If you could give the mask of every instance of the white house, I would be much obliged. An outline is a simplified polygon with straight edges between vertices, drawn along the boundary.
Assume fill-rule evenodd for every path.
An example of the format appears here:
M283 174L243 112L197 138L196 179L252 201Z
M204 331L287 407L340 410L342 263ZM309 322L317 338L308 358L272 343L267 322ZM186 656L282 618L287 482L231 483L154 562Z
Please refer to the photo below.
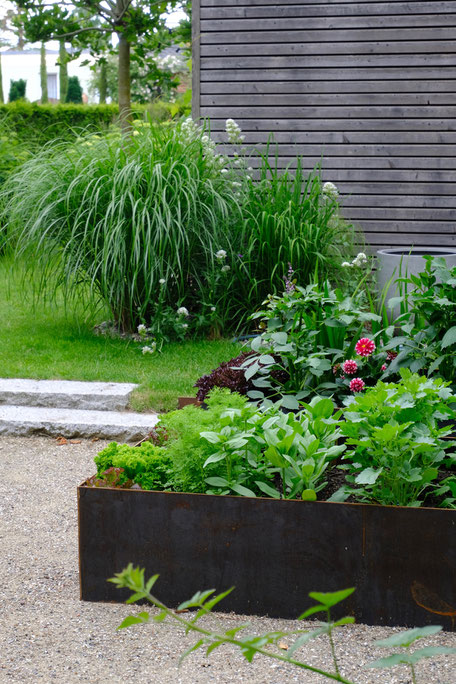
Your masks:
M26 99L32 102L40 100L41 96L40 65L40 48L35 48L20 50L13 48L1 52L1 56L4 98L7 102L11 80L25 79L26 83ZM46 49L46 56L48 96L50 101L59 101L59 67L57 63L59 54L58 50ZM89 65L82 65L83 62L90 58L89 53L82 53L79 57L67 63L69 76L78 76L84 94L88 95L88 87L92 74Z

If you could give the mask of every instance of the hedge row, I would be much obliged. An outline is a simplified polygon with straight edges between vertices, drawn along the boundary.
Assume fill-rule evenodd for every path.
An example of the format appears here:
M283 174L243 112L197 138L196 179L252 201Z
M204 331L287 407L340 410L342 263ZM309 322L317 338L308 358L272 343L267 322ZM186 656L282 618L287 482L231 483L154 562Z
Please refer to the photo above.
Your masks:
M90 105L62 104L48 104L44 105L20 101L0 105L0 125L2 120L8 129L15 132L20 140L27 145L41 145L57 138L64 139L70 139L83 130L105 128L115 121L119 112L117 104ZM146 107L134 104L133 113L134 118L142 118Z

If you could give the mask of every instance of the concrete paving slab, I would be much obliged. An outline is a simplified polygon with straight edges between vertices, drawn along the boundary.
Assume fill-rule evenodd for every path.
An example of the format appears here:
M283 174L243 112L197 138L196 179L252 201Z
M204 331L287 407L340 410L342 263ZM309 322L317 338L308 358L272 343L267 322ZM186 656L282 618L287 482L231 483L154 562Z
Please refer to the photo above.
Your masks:
M52 408L11 405L0 405L0 434L8 435L25 436L36 434L60 435L69 438L95 438L123 441L137 441L146 435L151 428L158 422L159 418L156 413L144 413L140 414L131 412L102 411Z
M130 395L137 385L132 383L110 383L52 380L12 379L0 379L0 404L5 404L19 406L32 406L56 408L73 408L81 410L107 410L113 411L122 410L127 407Z

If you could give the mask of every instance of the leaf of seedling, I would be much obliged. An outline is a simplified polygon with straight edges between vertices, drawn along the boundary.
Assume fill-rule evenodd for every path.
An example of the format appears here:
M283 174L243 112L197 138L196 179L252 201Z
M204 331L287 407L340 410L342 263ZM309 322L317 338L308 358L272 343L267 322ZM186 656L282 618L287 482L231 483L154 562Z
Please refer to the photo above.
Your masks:
M398 647L407 648L418 639L433 635L441 631L443 626L436 625L426 626L426 627L410 629L391 636L385 639L374 642L376 646L392 648Z
M239 484L233 484L232 486L231 484L231 489L238 494L242 496L253 497L257 498L256 497L255 493L251 490Z
M201 639L198 641L181 655L179 659L179 665L182 663L185 658L193 652L197 650L201 647L207 643L205 639Z
M225 478L219 477L210 477L205 479L206 483L212 486L219 487L229 487L229 483L228 482Z
M201 607L206 600L215 592L215 589L210 589L203 592L197 591L192 598L180 604L177 609L178 611L182 611L189 608L196 607Z
M383 468L379 468L377 471L371 468L366 468L356 476L355 481L358 484L374 484L382 472Z
M167 615L167 613L166 611L162 611L157 615L152 617L152 619L153 621L158 623L162 622L166 619Z
M225 642L223 640L219 640L214 642L209 645L206 651L206 656L209 656L212 651L213 651Z
M145 587L147 592L149 593L156 582L158 580L159 576L160 575L156 574L149 579Z
M303 501L316 501L317 499L317 495L314 489L304 489L302 493L301 497Z
M149 622L149 614L146 612L142 612L135 616L129 616L123 620L121 624L117 628L117 630L127 628L135 624L143 624Z
M126 600L125 603L130 604L140 600L147 597L147 593L143 591L140 591L135 593Z
M275 489L266 483L259 481L255 481L255 483L260 490L264 493L273 498L278 499L280 498L280 492L279 492Z
M326 605L321 604L317 604L317 605L311 607L298 617L298 620L303 620L318 612L326 611L327 609Z
M225 635L230 638L234 638L237 634L239 632L242 630L247 628L247 625L240 625L240 626L230 629L225 632Z
M345 599L352 594L355 590L355 588L348 588L348 589L335 592L329 592L325 593L317 592L310 592L309 597L314 599L322 604L327 608L333 607Z
M211 443L217 443L221 441L219 436L216 432L204 431L200 433L201 438L202 437Z

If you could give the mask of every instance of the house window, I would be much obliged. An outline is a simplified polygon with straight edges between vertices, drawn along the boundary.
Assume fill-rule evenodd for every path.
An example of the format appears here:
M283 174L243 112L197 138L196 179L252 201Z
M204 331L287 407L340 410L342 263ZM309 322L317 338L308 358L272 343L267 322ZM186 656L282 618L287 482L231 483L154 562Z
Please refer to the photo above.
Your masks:
M48 98L51 99L58 99L57 84L57 75L56 73L52 74L48 73L47 76L47 80Z

